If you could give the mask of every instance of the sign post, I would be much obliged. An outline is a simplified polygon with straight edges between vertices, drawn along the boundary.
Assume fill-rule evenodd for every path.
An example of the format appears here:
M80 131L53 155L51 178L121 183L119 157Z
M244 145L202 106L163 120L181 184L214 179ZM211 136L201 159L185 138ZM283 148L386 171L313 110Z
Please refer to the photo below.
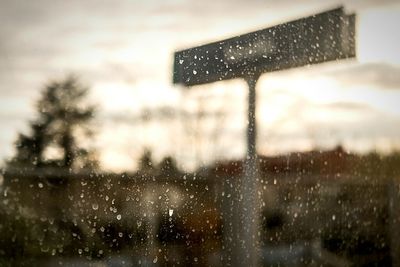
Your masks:
M258 235L259 227L259 214L256 201L257 197L258 174L256 144L256 86L258 79L262 73L275 71L330 61L355 57L355 14L347 15L342 7L272 27L216 42L176 52L174 61L173 84L181 84L187 87L219 81L238 78L245 79L249 87L248 104L247 149L244 171L237 188L238 193L234 205L231 209L232 221L226 223L225 227L232 226L229 232L231 236L224 238L228 240L224 245L226 253L224 257L231 266L256 266L260 264Z

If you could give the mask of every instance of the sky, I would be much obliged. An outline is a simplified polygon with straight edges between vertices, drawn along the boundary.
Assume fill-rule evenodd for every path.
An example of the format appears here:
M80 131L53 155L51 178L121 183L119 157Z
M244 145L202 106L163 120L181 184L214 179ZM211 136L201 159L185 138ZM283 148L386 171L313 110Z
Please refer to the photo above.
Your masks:
M91 141L99 151L104 169L117 171L133 169L144 148L152 149L156 161L167 155L175 156L181 165L188 168L218 159L241 158L245 152L246 102L246 86L242 80L234 80L199 86L188 89L172 84L172 68L174 51L215 41L271 26L340 6L340 0L318 1L222 0L218 1L170 0L63 1L53 0L21 1L0 0L0 119L2 127L0 135L0 161L10 158L14 152L13 145L19 132L28 132L28 122L35 118L35 104L44 85L50 80L60 79L71 73L77 74L90 89L90 100L98 105L96 121L96 137ZM345 11L357 13L357 58L340 62L328 63L284 71L263 74L257 86L258 152L267 155L316 149L328 149L340 144L350 151L361 152L377 150L385 153L400 148L400 55L398 47L400 34L397 28L400 23L400 3L396 1L351 0L344 3Z

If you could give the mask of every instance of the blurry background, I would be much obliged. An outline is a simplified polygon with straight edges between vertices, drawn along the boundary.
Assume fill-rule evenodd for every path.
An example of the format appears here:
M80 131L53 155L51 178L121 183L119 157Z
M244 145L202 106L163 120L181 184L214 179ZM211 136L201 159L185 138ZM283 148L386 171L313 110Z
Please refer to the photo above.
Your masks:
M139 1L17 1L0 0L0 182L0 266L224 266L233 262L234 246L241 242L234 237L241 222L233 220L242 194L239 188L246 148L247 88L243 80L233 80L188 88L172 85L173 52L271 26L340 6L340 1L210 1L159 0ZM400 17L400 3L393 1L352 0L345 3L346 13L357 13L356 30L357 58L264 74L257 83L257 144L260 171L256 189L258 203L251 208L257 210L260 261L266 266L400 266L399 224L400 220L400 54L398 49Z

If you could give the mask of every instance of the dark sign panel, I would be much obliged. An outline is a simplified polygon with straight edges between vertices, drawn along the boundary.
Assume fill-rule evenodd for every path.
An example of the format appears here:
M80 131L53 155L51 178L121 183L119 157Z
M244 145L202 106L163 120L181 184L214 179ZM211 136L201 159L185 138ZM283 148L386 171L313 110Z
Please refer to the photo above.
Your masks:
M269 72L351 57L355 57L355 15L345 15L343 8L339 8L322 13L265 29L224 40L193 48L176 52L175 54L173 83L189 86L242 77L247 77L249 73L258 73Z

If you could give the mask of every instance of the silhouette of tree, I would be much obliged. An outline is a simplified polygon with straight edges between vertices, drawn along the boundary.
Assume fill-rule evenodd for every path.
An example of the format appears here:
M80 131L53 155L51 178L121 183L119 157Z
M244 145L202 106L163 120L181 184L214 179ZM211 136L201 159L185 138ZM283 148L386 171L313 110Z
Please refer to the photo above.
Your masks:
M59 168L65 168L69 170L74 170L78 168L88 168L92 169L98 166L94 151L86 148L80 141L93 135L90 122L91 122L95 110L94 106L87 104L85 100L88 92L88 88L81 85L77 78L73 76L68 76L64 80L51 82L46 85L37 104L38 116L34 121L30 123L30 134L19 134L16 144L16 155L7 164L7 168L15 168L22 171L24 170L48 167Z
M165 156L158 165L157 167L160 173L166 175L172 175L180 173L175 160L172 156Z
M155 166L154 165L152 154L151 150L147 149L145 149L140 159L139 160L139 171L145 172L148 173L153 171Z

